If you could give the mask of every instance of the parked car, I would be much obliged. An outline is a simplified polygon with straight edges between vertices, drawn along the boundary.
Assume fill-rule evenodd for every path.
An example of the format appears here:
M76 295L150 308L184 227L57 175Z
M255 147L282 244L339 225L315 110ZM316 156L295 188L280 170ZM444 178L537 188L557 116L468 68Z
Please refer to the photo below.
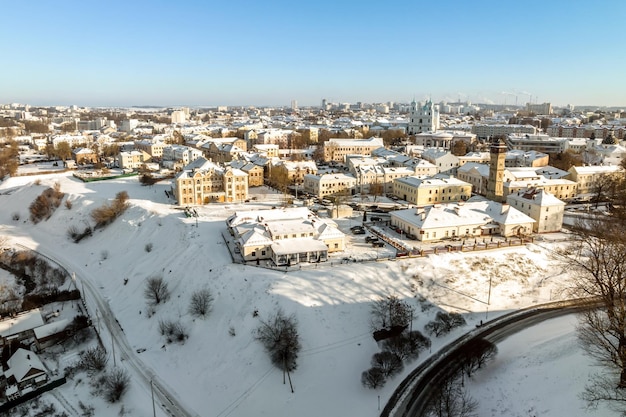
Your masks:
M384 242L380 241L376 240L378 241L373 241L372 244L373 247L383 247L385 246Z
M369 219L371 219L371 221L376 221L374 222L381 221L382 221L382 218L377 216L373 216Z
M366 231L364 229L360 228L361 229L356 229L352 230L352 233L356 235L366 234Z
M406 237L408 239L413 240L417 240L415 235L409 234L407 232Z
M364 238L367 243L372 243L378 241L378 237L374 236L368 236Z

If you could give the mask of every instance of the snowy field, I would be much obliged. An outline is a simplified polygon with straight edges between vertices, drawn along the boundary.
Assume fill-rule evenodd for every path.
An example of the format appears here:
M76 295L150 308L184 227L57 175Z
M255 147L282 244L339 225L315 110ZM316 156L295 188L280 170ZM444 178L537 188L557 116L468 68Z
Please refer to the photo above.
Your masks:
M326 265L287 273L233 263L222 237L226 218L237 209L269 208L280 203L281 197L264 188L254 189L255 205L223 204L200 207L198 219L188 218L164 194L171 186L168 181L144 188L136 178L84 183L67 173L11 178L0 185L0 235L9 236L13 242L26 244L56 259L82 279L94 284L107 299L129 342L146 367L158 375L193 414L204 417L289 416L377 416L379 395L382 408L399 382L429 353L425 353L379 390L364 389L360 383L360 373L369 368L372 355L380 350L372 337L369 325L371 301L393 294L415 306L417 315L412 328L420 330L441 309L465 314L467 329L458 329L444 338L433 338L433 352L484 320L514 309L561 298L568 279L562 268L550 259L551 244L543 242L522 247L472 253L449 253L420 258L391 261ZM565 322L554 337L545 331L531 329L523 340L532 341L532 352L507 354L503 346L496 362L482 374L477 374L470 392L481 404L481 415L520 416L547 415L612 415L579 413L585 405L578 398L588 372L593 370L576 346L571 322ZM274 367L253 334L260 321L280 308L298 318L302 347L298 368L292 375L295 393L283 384L281 371ZM135 379L121 404L109 404L91 394L84 374L42 398L68 410L68 415L80 415L79 402L96 407L96 416L152 416L150 388ZM130 195L131 208L114 223L76 245L66 237L68 226L82 227L90 221L89 213L124 189ZM73 208L59 207L51 219L35 225L28 221L28 208L37 195L57 181ZM173 296L150 315L143 293L147 277L162 276L167 282ZM192 292L208 287L216 297L213 310L206 319L193 318L187 311ZM189 339L183 344L166 344L158 329L159 319L179 319L189 330ZM361 243L363 237L349 236L347 256L372 250ZM570 368L575 360L578 373L576 379L565 373L568 384L555 385L562 370ZM343 231L360 222L361 212L336 222ZM559 397L569 404L571 413L555 413ZM550 389L537 389L543 381L531 380L541 369L545 369L545 382ZM504 385L503 378L515 375L516 380ZM504 401L517 396L534 401ZM486 304L491 279L491 305ZM123 357L118 357L116 365L124 367ZM77 353L67 352L66 363ZM157 407L158 416L168 415ZM147 244L153 244L150 252L145 250ZM568 347L555 351L555 345Z

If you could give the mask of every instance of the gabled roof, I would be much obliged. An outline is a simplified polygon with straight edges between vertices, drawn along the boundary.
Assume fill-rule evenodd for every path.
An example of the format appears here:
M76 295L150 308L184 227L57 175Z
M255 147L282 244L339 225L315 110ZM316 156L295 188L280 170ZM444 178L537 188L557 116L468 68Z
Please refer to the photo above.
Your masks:
M44 324L40 309L35 309L27 312L21 313L16 316L0 321L0 337L6 337L23 332L24 331L31 330Z
M9 370L5 372L7 379L13 375L18 383L28 379L30 379L43 374L46 374L44 365L35 353L20 347L10 358L7 363Z

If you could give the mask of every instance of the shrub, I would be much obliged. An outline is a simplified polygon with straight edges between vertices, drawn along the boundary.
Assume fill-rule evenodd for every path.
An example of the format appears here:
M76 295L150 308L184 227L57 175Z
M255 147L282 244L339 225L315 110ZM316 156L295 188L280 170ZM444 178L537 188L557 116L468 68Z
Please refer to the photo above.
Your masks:
M109 255L109 254L108 250L102 250L101 253L101 259L104 260L108 259Z
M65 206L68 210L72 209L73 205L73 204L68 198L65 202Z
M373 367L365 371L361 375L361 381L364 386L368 388L375 389L384 386L386 379L384 373L381 369L376 367Z
M104 349L98 346L88 349L80 354L80 367L90 372L98 372L104 370L108 361L107 355Z
M109 224L122 214L129 207L128 198L128 193L125 191L121 191L117 193L115 198L111 204L104 204L100 207L94 209L91 213L91 217L96 223L96 228L100 228Z
M41 193L29 207L31 221L35 224L42 220L47 220L60 205L64 194L60 192L60 186L57 182L54 189L49 187Z
M12 220L14 221L18 221L20 220L20 216L19 212L14 212L12 215Z
M151 252L153 248L153 244L151 243L147 243L145 246L145 251L149 253L150 252Z
M189 312L194 316L205 317L211 310L214 299L212 294L209 289L202 289L197 291L192 294L189 308Z
M460 313L448 313L440 311L437 314L435 319L427 324L425 328L428 333L437 337L444 335L448 333L455 328L459 327L467 323Z
M187 328L179 321L163 320L159 320L159 330L161 335L165 336L168 343L177 342L184 343L189 336Z
M79 242L86 237L92 235L92 230L90 226L88 226L82 231L84 232L80 232L76 226L72 225L71 224L68 228L66 233L68 237L69 238L75 243Z
M112 403L119 401L128 388L130 382L130 378L127 372L120 368L115 368L107 374L104 380L104 396L106 400Z

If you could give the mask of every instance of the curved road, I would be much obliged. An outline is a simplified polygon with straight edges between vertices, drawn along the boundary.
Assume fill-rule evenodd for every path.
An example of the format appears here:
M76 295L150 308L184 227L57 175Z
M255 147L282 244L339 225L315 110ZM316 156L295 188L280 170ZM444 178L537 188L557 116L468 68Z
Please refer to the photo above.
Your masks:
M574 300L541 305L511 313L500 317L470 332L447 345L416 368L398 387L394 392L382 412L380 417L417 417L422 416L435 388L444 380L456 372L459 364L457 359L465 344L471 340L483 338L495 343L513 334L540 322L560 316L582 311L596 305L591 303L587 300Z
M103 298L88 279L75 272L75 276L81 285L83 300L87 308L87 295L91 298L92 304L96 309L95 314L89 313L92 317L96 316L98 320L102 319L110 334L118 355L144 385L144 389L149 393L152 388L156 402L157 398L159 406L167 415L178 417L200 417L195 413L187 410L184 405L177 400L172 389L151 370L146 367L137 357L125 336L124 332L112 311L107 300ZM74 271L79 271L71 261L60 261L22 244L15 245L34 252L42 257L50 260L68 272L66 265L71 265Z

